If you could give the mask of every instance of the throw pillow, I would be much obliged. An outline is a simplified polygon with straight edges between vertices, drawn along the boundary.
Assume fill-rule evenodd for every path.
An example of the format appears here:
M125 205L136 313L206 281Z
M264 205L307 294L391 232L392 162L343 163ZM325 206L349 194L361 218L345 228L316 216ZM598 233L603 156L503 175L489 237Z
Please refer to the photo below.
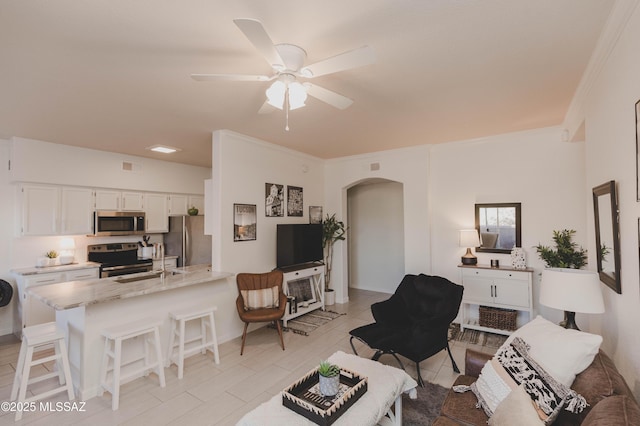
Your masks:
M483 408L487 416L491 418L498 407L520 384L537 407L538 415L545 424L551 424L565 405L567 410L573 412L581 412L587 404L583 398L568 387L557 381L540 366L529 354L529 347L521 338L516 338L508 345L501 347L493 358L484 366L479 379L469 387L476 395L478 399L478 405Z
M530 426L538 426L545 425L539 416L532 400L521 384L509 394L497 407L488 422L489 426L502 426L507 425Z
M530 345L529 355L557 380L567 386L571 386L577 374L581 372L591 364L598 351L602 341L601 336L576 330L565 329L537 315L536 318L515 331L502 346L508 345L518 336Z
M247 310L263 309L268 308L279 308L279 295L278 286L273 286L273 287L264 289L254 290L242 290L240 291L244 301L244 309Z

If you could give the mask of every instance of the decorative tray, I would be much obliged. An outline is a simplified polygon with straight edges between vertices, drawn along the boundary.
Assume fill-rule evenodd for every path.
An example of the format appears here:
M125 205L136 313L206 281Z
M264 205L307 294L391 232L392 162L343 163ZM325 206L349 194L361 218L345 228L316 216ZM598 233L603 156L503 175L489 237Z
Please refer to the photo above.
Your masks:
M340 377L340 389L334 397L326 397L319 392L319 374L316 368L284 390L282 395L283 405L319 425L327 426L333 423L367 391L367 378L345 369L341 368Z

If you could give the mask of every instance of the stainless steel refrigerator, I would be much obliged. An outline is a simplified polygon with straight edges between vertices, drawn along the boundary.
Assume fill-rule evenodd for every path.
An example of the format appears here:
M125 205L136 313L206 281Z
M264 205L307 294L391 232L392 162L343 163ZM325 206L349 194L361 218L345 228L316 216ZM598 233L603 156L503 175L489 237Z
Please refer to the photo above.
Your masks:
M173 255L178 256L177 263L178 266L187 266L201 264L211 265L212 261L212 242L211 235L204 235L204 216L169 216L169 231L164 237L165 251L166 255Z

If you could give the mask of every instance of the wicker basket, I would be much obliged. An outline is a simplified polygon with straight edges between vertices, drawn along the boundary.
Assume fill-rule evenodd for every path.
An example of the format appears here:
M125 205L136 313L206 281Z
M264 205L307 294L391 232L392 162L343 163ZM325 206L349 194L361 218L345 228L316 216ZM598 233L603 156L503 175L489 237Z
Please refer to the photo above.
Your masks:
M504 330L516 330L516 325L517 311L509 309L495 308L483 306L479 306L479 322L480 326Z

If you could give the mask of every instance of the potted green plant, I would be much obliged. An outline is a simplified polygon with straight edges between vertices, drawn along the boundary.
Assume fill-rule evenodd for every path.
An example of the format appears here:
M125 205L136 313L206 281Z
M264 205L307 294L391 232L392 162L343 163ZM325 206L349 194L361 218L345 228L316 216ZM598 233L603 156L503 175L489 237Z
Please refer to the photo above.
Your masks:
M324 254L325 270L325 305L333 305L335 302L335 295L333 291L330 287L331 273L332 268L333 248L334 244L338 241L345 240L346 228L344 222L337 220L335 213L330 216L328 213L322 224L323 226L323 237L322 241Z
M330 397L335 395L338 393L340 382L340 368L336 365L332 364L327 360L325 360L320 362L318 369L319 377L319 389L322 395Z
M545 266L549 268L559 268L580 269L587 264L587 251L571 240L577 231L565 229L561 231L553 230L553 240L555 244L555 249L541 244L535 246L537 252L540 258L545 262ZM601 250L604 258L608 252L607 246L602 246ZM559 324L564 325L567 320L567 313L565 310L564 317L564 321Z
M553 231L553 237L556 247L555 249L539 244L535 247L539 256L545 263L547 267L580 269L587 264L587 251L572 241L573 235L577 232L574 230L569 230L565 229L561 231Z
M55 265L58 254L55 250L49 250L45 255L48 259L49 266L51 266Z

